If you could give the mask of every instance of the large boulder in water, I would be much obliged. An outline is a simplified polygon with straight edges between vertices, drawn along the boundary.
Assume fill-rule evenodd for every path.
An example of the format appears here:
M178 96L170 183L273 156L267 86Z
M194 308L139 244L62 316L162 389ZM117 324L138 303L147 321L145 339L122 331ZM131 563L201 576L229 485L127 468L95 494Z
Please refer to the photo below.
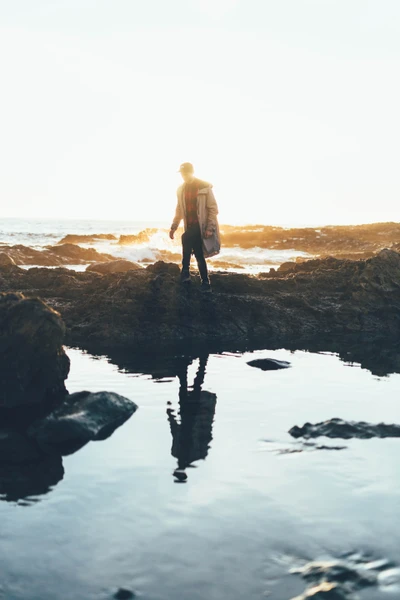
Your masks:
M63 403L52 412L38 421L32 424L28 431L29 436L35 440L41 448L47 451L56 451L62 454L67 454L75 451L91 440L102 440L107 438L137 410L137 405L133 402L124 397L112 392L102 392L92 393L85 391L69 395Z
M88 266L85 270L96 272L101 274L112 273L123 273L129 271L142 269L143 267L136 263L125 259L115 260L105 263L95 263Z
M0 382L0 408L10 409L26 405L37 406L67 393L64 382L69 373L69 360L62 347L65 331L65 327L60 315L37 298L25 298L21 293L0 293Z

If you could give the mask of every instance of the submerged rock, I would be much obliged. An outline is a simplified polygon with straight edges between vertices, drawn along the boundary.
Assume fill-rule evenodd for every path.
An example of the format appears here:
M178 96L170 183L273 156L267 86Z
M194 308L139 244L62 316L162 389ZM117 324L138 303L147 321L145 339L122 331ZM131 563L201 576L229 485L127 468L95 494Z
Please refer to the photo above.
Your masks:
M114 598L117 600L130 600L134 598L135 598L135 593L130 590L122 588L121 588L115 593Z
M89 265L85 270L95 272L102 274L111 273L123 273L129 271L141 269L143 268L138 264L128 260L123 259L119 260L115 260L108 262L96 263Z
M62 347L65 331L65 326L59 314L38 299L25 297L19 293L0 293L0 379L2 384L0 388L0 408L12 409L23 406L40 405L54 398L61 397L66 394L65 381L69 371L69 360Z
M247 364L253 367L259 368L264 371L276 370L289 368L291 366L290 362L275 359L271 359L265 358L267 359L257 359L247 362Z
M364 422L346 421L338 418L334 418L317 424L305 423L302 427L294 426L289 431L290 435L295 438L303 437L307 439L312 438L324 437L334 438L349 439L354 438L367 439L375 437L381 438L394 437L400 437L400 425L392 424L387 424L381 423L374 425Z
M47 451L51 450L65 454L73 452L91 440L105 440L137 410L137 405L133 402L124 397L112 392L102 392L92 393L84 391L69 395L62 404L49 414L31 425L28 431L29 436L37 442L41 448Z
M292 569L292 574L298 574L313 586L309 588L303 594L291 600L305 600L309 598L315 599L342 600L353 598L353 593L368 587L381 585L381 581L385 579L385 574L397 569L385 569L390 562L383 560L375 560L356 554L350 554L341 560L321 561L311 562L298 569Z

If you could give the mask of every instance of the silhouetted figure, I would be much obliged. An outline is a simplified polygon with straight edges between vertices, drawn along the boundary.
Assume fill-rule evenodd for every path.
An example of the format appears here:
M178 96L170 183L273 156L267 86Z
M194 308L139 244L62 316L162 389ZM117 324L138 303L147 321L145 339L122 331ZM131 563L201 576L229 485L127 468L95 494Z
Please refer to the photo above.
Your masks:
M180 423L172 409L166 409L173 439L171 454L178 460L178 467L174 472L177 481L184 482L187 478L186 469L195 461L206 458L212 439L212 428L216 404L216 394L201 389L204 381L208 355L204 355L199 358L199 367L192 387L188 389L188 368L192 361L185 358L179 366L178 377L180 382L179 397L179 407Z
M182 237L182 261L181 282L188 285L191 281L190 272L190 266L191 254L195 255L202 283L201 290L209 293L211 289L205 258L217 255L220 250L220 237L217 217L218 213L218 207L212 189L212 184L194 177L194 166L190 163L182 163L179 170L184 183L177 189L177 201L176 210L169 234L170 238L174 239L175 232L183 218L184 224L184 233Z

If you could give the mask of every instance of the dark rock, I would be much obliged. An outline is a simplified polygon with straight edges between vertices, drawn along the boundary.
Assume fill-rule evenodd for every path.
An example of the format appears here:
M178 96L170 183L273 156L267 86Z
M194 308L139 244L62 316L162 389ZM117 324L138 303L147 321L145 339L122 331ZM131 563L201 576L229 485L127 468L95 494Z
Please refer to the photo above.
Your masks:
M66 274L64 269L52 269L52 274L43 269L32 269L26 272L5 267L0 268L0 284L3 290L20 290L27 294L44 298L60 311L67 325L67 343L97 350L99 346L141 348L141 352L164 348L166 352L179 344L218 346L219 351L254 348L314 348L321 351L335 348L345 356L346 347L351 347L351 339L357 336L361 341L348 359L354 360L369 346L368 368L378 365L381 373L380 356L372 349L376 340L400 339L400 255L394 251L384 250L378 255L364 261L330 259L309 261L299 264L299 271L263 278L236 273L212 273L213 295L203 298L196 283L184 291L179 284L179 268L177 264L159 262L144 269L100 276L92 272ZM391 358L394 369L400 369L400 346L397 360ZM348 340L343 344L335 343L339 338Z
M35 462L19 464L0 464L0 500L12 502L17 502L46 494L63 479L64 474L64 470L61 456L57 455L43 457Z
M269 359L257 359L247 362L247 364L253 367L259 368L264 371L276 370L289 368L291 366L290 362L273 359Z
M115 260L108 262L104 263L95 263L88 266L86 270L96 272L101 274L112 273L121 273L134 270L142 269L143 267L136 263L125 259Z
M292 600L305 600L308 598L336 600L344 600L352 598L354 593L367 587L376 586L383 576L381 570L387 568L388 561L383 561L365 560L363 556L349 554L347 559L319 562L311 562L298 569L293 569L291 572L299 575L313 586L302 595Z
M167 274L173 276L179 276L180 272L179 266L173 263L166 262L162 261L158 261L146 267L146 270L151 273L160 274Z
M65 327L60 315L38 299L25 297L18 293L10 294L0 293L0 379L2 383L0 390L0 408L12 409L25 405L41 405L49 400L66 394L64 382L69 372L69 360L62 347L65 331Z
M71 244L88 243L99 240L117 240L116 236L112 234L106 234L86 234L82 235L76 234L68 234L61 239L57 244Z
M400 425L392 424L386 424L382 423L374 425L364 422L345 421L337 418L333 418L324 422L314 424L306 423L301 427L295 426L288 432L295 438L303 437L307 439L312 438L317 438L323 436L333 438L349 439L354 438L367 439L375 437L381 438L394 437L400 437Z
M135 594L131 590L123 589L125 588L120 588L113 597L117 600L130 600L134 598L135 598Z
M75 451L91 440L105 440L137 410L136 404L126 398L111 392L102 392L92 393L84 391L70 395L65 400L62 405L43 418L32 424L28 430L29 436L37 442L39 446L47 451L56 451L62 454L68 454Z
M0 430L0 464L5 463L14 464L32 462L37 461L41 455L36 444L21 432L17 431L14 429L2 427Z

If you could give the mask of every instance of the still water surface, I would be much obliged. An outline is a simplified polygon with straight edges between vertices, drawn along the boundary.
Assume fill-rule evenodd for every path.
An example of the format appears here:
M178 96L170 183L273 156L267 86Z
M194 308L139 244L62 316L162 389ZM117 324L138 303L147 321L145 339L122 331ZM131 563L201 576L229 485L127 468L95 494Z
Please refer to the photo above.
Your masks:
M337 417L373 422L400 423L400 374L379 379L356 365L346 365L335 356L282 350L238 355L211 355L188 365L187 373L189 409L179 414L179 400L185 385L185 360L181 366L180 377L157 378L118 370L117 366L74 349L67 350L72 363L68 384L69 392L110 390L133 399L141 408L106 441L91 443L73 455L63 458L64 478L47 493L18 502L0 502L0 597L9 600L110 600L119 588L128 588L140 598L152 600L253 600L266 598L288 600L305 590L305 582L288 572L306 561L335 557L350 551L368 552L400 565L400 439L342 440L320 440L326 445L346 447L341 450L316 450L292 439L287 432L294 425ZM249 359L268 357L291 361L291 369L266 373L246 365ZM400 587L396 585L386 589L370 588L360 593L363 599L400 598ZM179 484L173 473L178 465L183 469L193 460L193 466L185 469L187 481Z

